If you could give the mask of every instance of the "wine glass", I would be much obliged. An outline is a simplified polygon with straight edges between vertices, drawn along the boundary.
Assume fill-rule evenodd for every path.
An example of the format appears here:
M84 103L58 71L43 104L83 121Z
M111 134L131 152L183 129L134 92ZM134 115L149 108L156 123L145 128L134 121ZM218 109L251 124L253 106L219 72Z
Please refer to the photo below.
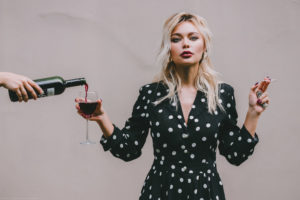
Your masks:
M82 112L87 118L91 117L92 113L94 112L98 104L97 101L98 97L96 92L94 91L86 91L88 92L81 91L79 94L79 105L80 109ZM88 131L88 119L86 119L86 140L80 143L81 144L96 144L96 142L92 142L89 138Z

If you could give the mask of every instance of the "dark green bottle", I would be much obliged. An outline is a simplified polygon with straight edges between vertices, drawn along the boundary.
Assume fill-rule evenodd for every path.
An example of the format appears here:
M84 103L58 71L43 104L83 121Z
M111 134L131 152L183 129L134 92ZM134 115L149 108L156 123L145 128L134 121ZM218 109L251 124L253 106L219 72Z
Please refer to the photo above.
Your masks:
M36 91L38 98L43 97L58 95L64 92L65 88L70 87L82 85L86 85L87 84L85 78L79 78L67 80L65 80L61 77L57 76L52 76L54 77L50 77L41 79L33 80L43 89L44 93L43 95L37 93L39 92ZM11 101L14 102L18 101L18 97L16 93L13 91L9 90L9 96ZM29 92L28 94L28 98L31 99L33 98Z

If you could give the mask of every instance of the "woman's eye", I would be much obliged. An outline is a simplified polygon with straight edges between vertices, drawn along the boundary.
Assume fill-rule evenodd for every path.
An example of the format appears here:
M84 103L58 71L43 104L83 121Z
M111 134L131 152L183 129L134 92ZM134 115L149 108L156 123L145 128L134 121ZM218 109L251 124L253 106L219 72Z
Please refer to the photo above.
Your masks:
M172 37L171 42L175 42L174 43L181 41L180 40L179 38L173 38Z
M194 41L198 39L198 37L191 37L190 40Z

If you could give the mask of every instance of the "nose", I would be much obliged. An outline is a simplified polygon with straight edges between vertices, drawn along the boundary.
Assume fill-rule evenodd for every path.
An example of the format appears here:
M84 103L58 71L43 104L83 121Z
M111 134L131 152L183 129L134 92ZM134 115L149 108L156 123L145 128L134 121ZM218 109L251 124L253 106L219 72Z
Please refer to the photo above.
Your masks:
M189 48L190 45L189 42L188 38L184 38L183 41L183 48Z

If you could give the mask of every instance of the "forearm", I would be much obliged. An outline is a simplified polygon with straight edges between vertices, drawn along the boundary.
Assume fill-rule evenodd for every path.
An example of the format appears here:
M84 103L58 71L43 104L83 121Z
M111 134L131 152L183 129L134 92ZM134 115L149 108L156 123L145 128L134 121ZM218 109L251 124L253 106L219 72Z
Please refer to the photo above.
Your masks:
M247 114L246 113L246 118L244 124L245 127L252 136L254 137L256 130L257 125L259 117L259 114L256 113L256 111L250 108L249 107Z
M105 138L109 138L112 134L114 130L114 129L113 125L108 116L106 112L104 112L100 117L99 115L99 120L98 118L97 123L101 129Z

